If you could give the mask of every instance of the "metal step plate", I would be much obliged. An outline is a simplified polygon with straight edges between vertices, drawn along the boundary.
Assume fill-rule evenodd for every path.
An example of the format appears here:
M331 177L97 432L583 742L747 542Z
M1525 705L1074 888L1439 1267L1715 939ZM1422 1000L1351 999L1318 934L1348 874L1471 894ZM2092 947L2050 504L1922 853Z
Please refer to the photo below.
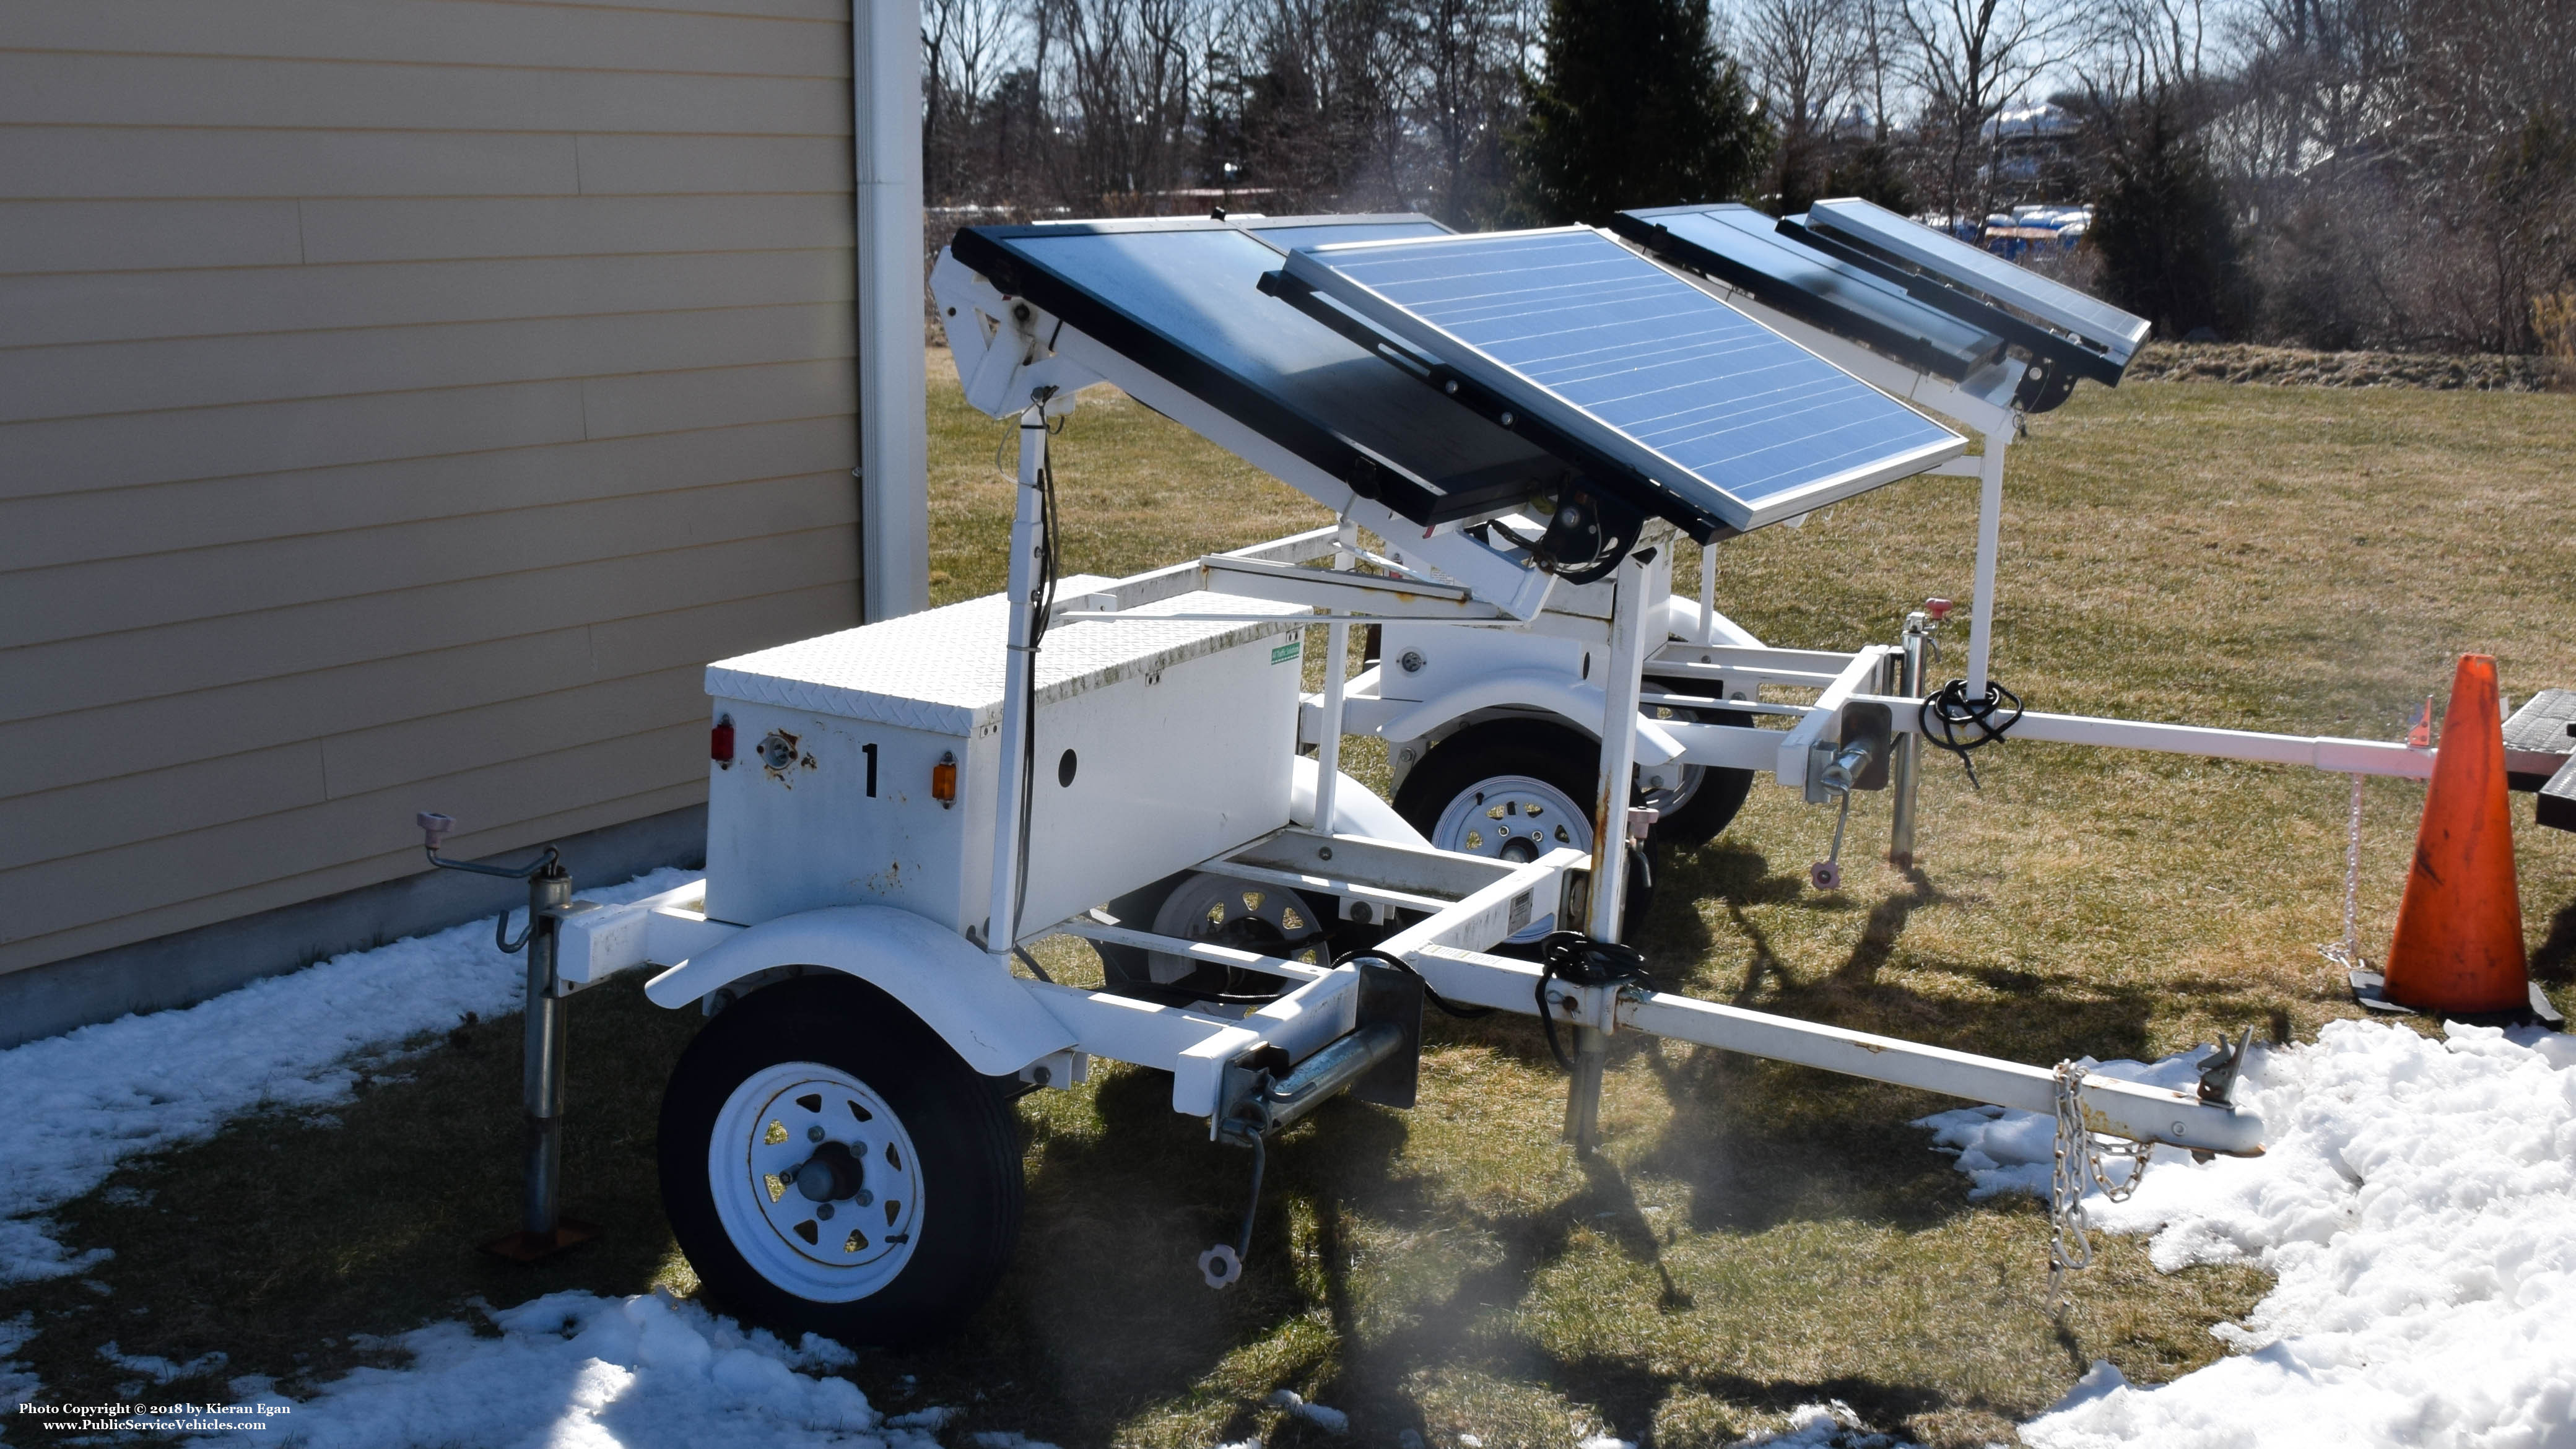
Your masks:
M2509 785L2517 791L2539 791L2576 751L2576 690L2548 689L2539 691L2504 722L2503 731Z

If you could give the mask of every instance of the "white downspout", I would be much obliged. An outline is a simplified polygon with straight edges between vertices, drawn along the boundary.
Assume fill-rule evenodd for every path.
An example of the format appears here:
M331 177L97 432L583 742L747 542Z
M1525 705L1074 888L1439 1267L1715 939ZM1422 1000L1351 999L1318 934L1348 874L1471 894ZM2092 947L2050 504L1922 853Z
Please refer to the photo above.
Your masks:
M858 441L863 619L871 622L921 610L927 603L926 390L919 0L852 0Z

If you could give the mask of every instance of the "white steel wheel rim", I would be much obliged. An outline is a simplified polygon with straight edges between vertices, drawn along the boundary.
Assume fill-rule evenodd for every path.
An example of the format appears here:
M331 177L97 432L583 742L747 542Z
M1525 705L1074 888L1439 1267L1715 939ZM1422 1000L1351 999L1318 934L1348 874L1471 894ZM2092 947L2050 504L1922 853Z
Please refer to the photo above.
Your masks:
M765 1067L737 1085L720 1110L710 1137L708 1168L714 1205L729 1239L750 1266L772 1285L811 1302L852 1302L881 1290L903 1272L916 1246L925 1198L919 1153L897 1114L875 1090L845 1071L813 1062L785 1062ZM852 1182L843 1157L859 1169L851 1195L833 1195ZM818 1199L804 1187L809 1182L826 1195Z
M1643 790L1640 803L1665 815L1675 814L1689 804L1703 786L1707 778L1707 767L1696 765L1683 765L1680 769L1677 783L1669 788ZM1698 711L1665 706L1655 708L1654 718L1696 722L1700 717Z
M1547 781L1523 775L1500 775L1481 780L1451 799L1431 831L1431 844L1441 849L1503 860L1526 861L1563 847L1590 852L1593 840L1588 811ZM1515 945L1535 941L1556 927L1553 913L1535 920L1507 940Z
M1263 947L1264 953L1322 966L1324 924L1316 919L1312 904L1293 889L1200 871L1182 881L1156 910L1154 934L1193 940L1214 940L1231 932L1255 930L1258 935L1277 934L1281 944ZM1206 963L1168 952L1148 952L1150 978L1164 985L1180 981Z

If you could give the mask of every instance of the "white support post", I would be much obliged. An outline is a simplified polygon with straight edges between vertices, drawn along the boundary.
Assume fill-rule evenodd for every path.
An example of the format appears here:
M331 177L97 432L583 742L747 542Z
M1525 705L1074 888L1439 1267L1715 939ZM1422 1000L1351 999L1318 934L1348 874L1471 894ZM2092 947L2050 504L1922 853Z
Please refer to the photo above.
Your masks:
M1712 542L1701 546L1699 573L1700 577L1700 642L1704 645L1713 645L1717 642L1715 622L1714 595L1716 583L1716 544Z
M1345 727L1345 698L1350 624L1340 619L1326 626L1327 658L1324 663L1324 688L1313 828L1325 835L1336 833L1338 766L1342 734ZM1345 517L1338 526L1332 566L1337 572L1352 567L1357 527Z
M2010 437L2010 424L1985 433L1981 466L1977 548L1972 606L1972 628L1966 677L1967 694L1971 700L1983 698L1987 686L1991 653L2005 456Z
M1042 406L1033 404L1022 413L1019 426L1020 450L1015 516L1011 535L1006 594L1010 608L1003 707L994 805L994 850L983 946L1008 969L1017 934L1022 803L1028 787L1024 746L1034 706L1032 680L1037 616L1042 607L1039 552L1044 539L1041 479L1047 456L1046 423Z
M1620 939L1627 863L1628 815L1636 753L1636 725L1645 655L1644 626L1647 568L1633 553L1615 569L1607 657L1603 662L1604 713L1593 825L1593 856L1586 929L1592 940L1615 943ZM1573 1029L1575 1052L1563 1133L1580 1155L1590 1155L1599 1141L1599 1108L1607 1050L1606 1021L1598 1010L1586 1010ZM1606 988L1581 988L1587 998Z
M856 358L862 617L872 622L918 611L927 604L926 364L923 344L924 284L919 0L852 0L851 26L855 177Z

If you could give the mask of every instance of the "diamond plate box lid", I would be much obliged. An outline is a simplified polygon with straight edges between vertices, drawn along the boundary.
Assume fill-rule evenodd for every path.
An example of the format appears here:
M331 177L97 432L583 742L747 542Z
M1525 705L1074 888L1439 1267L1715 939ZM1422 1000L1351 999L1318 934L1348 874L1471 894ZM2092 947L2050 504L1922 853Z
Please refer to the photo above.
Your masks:
M718 661L707 668L704 687L710 696L961 737L1000 721L1008 621L1004 596L996 594ZM1119 620L1059 620L1047 632L1039 651L1037 700L1041 705L1295 628L1317 618L1304 605L1196 592L1129 609ZM1191 622L1157 617L1198 611L1278 615L1278 622ZM1115 581L1078 574L1058 581L1058 600L1078 599Z

